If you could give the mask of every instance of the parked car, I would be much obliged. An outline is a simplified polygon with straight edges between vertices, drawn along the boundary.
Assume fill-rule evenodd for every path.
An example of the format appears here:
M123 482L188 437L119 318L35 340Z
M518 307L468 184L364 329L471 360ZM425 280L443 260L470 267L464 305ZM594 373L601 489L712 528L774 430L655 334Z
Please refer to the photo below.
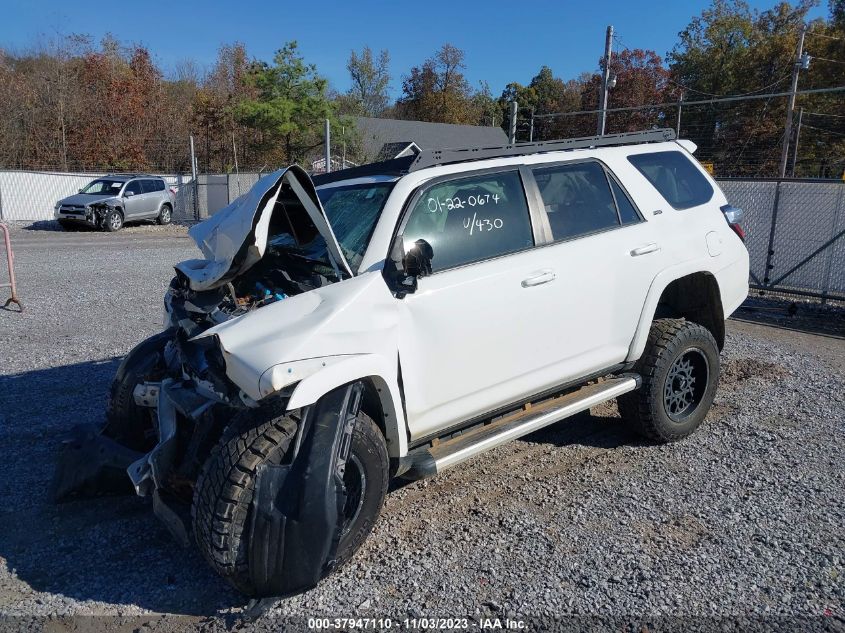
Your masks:
M209 564L239 590L254 597L281 596L305 590L354 554L372 529L392 477L427 478L509 441L615 398L629 427L656 443L680 440L699 428L716 394L726 319L747 296L749 264L740 224L741 211L729 205L716 183L693 157L694 143L675 140L671 129L487 149L422 151L419 155L328 174L312 180L296 166L266 176L245 196L190 231L205 257L180 263L165 298L165 330L134 348L117 369L103 433L86 432L61 455L59 495L84 488L104 475L94 456L111 454L107 466L126 470L137 494L153 497L153 510L184 544L191 532Z
M153 220L162 225L171 223L175 200L175 191L167 185L161 177L142 174L130 174L126 175L108 175L94 180L83 188L78 193L58 201L55 206L55 217L64 229L69 230L85 225L110 231L117 231L127 222Z

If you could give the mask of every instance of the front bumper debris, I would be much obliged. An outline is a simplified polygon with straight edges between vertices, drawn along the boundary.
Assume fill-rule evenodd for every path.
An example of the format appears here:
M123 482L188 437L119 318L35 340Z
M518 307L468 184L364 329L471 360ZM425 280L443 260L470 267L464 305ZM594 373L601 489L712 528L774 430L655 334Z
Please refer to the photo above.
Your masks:
M59 452L52 487L53 498L57 503L75 497L83 497L113 494L126 494L132 491L131 481L127 477L127 469L141 457L141 453L128 448L101 434L101 430L94 425L79 425L71 430L63 440Z

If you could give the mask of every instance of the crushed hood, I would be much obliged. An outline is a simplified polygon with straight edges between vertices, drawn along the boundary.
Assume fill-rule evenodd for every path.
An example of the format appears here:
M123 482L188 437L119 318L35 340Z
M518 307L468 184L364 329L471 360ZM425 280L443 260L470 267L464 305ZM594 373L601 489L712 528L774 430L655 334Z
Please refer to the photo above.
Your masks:
M270 221L280 194L285 186L289 186L291 191L307 212L308 229L316 230L325 240L329 256L338 269L352 277L352 272L327 219L310 177L301 167L294 165L270 174L259 180L251 190L208 219L192 227L189 232L206 259L192 259L177 264L176 269L187 277L192 289L198 291L209 290L223 285L247 270L262 258L266 250Z
M84 194L78 193L59 200L59 204L85 206L93 204L100 204L114 201L120 199L115 196L104 195Z

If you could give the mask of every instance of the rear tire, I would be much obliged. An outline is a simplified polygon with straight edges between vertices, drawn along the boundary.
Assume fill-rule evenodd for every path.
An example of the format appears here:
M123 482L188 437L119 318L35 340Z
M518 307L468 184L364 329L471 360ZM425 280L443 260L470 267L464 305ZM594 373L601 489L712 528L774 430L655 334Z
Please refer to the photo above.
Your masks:
M285 413L283 402L257 410L245 412L235 417L208 458L197 481L192 510L194 534L200 550L213 569L243 594L251 595L254 591L250 578L248 559L251 506L258 467L262 464L282 464L289 459L288 453L299 421L295 416ZM387 490L389 463L386 447L381 432L369 416L361 412L355 425L345 478L348 492L346 514L347 520L342 533L336 557L339 565L350 559L369 534L380 511Z
M720 362L718 346L712 334L701 325L681 319L658 319L653 322L644 352L634 369L643 379L639 389L618 398L620 414L633 430L650 439L659 442L671 442L688 436L700 426L712 404L718 384Z

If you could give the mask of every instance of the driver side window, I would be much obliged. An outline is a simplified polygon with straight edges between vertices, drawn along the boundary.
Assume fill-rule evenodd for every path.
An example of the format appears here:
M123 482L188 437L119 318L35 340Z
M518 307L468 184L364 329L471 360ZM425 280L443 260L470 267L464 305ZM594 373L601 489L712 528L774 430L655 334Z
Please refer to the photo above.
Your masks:
M432 246L432 273L530 248L534 243L523 185L517 170L477 175L438 183L423 191L411 212L403 234L403 240L406 248L422 238Z
M142 181L136 180L130 182L125 189L124 193L132 192L134 195L138 195L142 193L141 182Z

